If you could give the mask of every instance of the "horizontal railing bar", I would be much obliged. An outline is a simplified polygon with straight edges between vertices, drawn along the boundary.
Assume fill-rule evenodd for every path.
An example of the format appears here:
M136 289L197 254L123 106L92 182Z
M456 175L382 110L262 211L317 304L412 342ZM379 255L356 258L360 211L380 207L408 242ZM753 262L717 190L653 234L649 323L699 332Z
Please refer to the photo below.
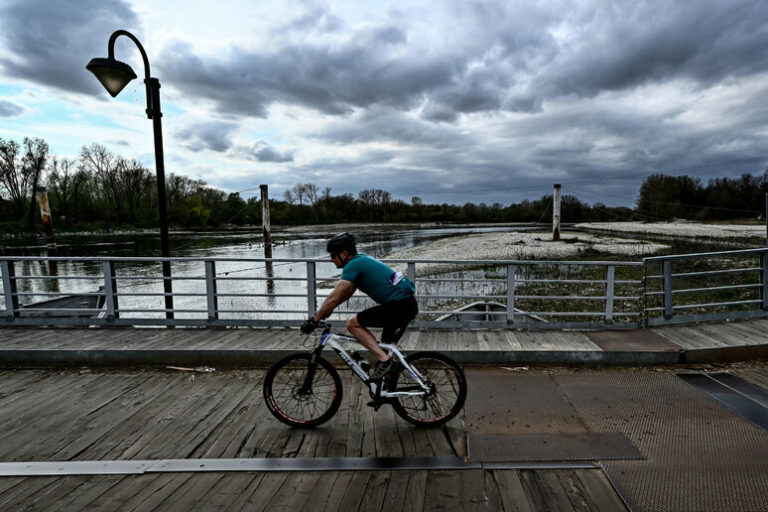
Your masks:
M19 297L30 296L50 296L67 297L73 295L81 296L86 297L98 297L104 295L104 293L94 292L47 292L42 291L38 292L18 292L14 294Z
M566 279L562 280L552 279L516 279L516 283L556 283L579 284L605 284L609 282L605 279L601 280L584 280ZM637 285L642 284L642 280L614 280L613 283L618 284L632 284Z
M550 316L596 316L605 317L605 311L587 312L545 312L531 311L527 311L524 313L519 313L522 315ZM618 313L614 313L614 317L615 315Z
M23 279L30 280L50 280L54 279L69 280L90 280L103 281L103 276L100 275L96 276L47 276L23 275L16 275L12 277L11 276L11 280L19 280Z
M677 305L673 306L672 310L679 310L700 308L709 307L726 307L742 305L755 304L761 304L764 302L758 299L756 300L735 301L731 302L711 303L696 304L682 305Z
M423 277L417 279L419 283L435 283L444 282L448 283L461 282L472 282L497 283L504 282L507 276L503 276L497 279L492 279L484 278L486 279L464 278L453 278L449 279L429 278Z
M198 262L213 261L218 262L283 263L317 263L330 265L333 263L326 258L218 258L172 257L38 257L16 256L2 256L0 260L15 261L63 261L86 262L102 262L106 261L118 263L131 262L159 263L165 261L172 262ZM465 265L557 265L580 266L642 266L643 262L613 261L541 260L439 260L417 259L381 259L386 263L402 263L435 264L443 263Z
M697 288L689 289L673 290L672 293L675 294L693 293L713 291L728 290L738 289L761 288L764 286L761 284L748 284L744 285L739 285L725 286L705 288Z
M220 293L216 293L215 296L218 297L263 297L286 298L305 298L307 294L278 294L274 293L256 294L240 294Z
M97 313L102 311L101 309L91 308L42 308L25 307L17 309L21 314L35 312L57 312L61 313L65 312L70 313Z
M306 282L307 278L305 277L265 277L261 276L247 277L234 277L216 275L216 282L239 281L302 281Z
M748 268L726 269L720 270L706 271L685 273L671 274L672 277L687 277L705 275L709 275L726 274L750 272L762 271L764 269L761 267L750 267ZM646 278L649 279L663 279L664 275L651 275Z
M603 296L545 296L523 295L516 295L515 298L517 300L526 300L524 299L533 300L594 300L605 301L607 297Z
M760 254L768 252L768 248L757 248L755 249L745 249L728 251L724 251L704 253L697 253L677 255L670 255L644 258L645 261L650 262L669 260L691 259L705 257L718 257L723 256L746 255Z

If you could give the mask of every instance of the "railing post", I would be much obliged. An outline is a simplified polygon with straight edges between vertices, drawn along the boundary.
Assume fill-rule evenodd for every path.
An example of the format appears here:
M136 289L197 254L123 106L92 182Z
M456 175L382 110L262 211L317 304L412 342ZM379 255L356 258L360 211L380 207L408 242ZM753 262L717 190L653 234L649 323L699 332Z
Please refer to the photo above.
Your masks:
M13 261L4 260L0 262L0 266L2 270L3 280L3 286L5 302L5 313L8 321L11 321L19 315L18 310L18 304L17 287L15 277L15 269Z
M763 310L768 312L768 251L762 253L762 285L763 283L762 290Z
M515 311L514 307L515 297L515 289L516 283L515 279L516 269L516 265L507 265L507 312L506 317L507 323L514 323L514 315Z
M407 276L409 280L415 284L416 282L416 264L413 262L408 262L407 265Z
M310 317L314 316L317 310L316 299L317 301L316 276L316 266L315 262L307 262L307 289L308 311L308 316Z
M205 260L205 268L206 290L207 304L208 320L213 321L218 320L218 307L217 286L215 265L215 261L211 260Z
M106 308L106 317L109 322L119 317L118 299L117 292L117 287L115 275L114 262L110 261L105 261L102 263L104 278L105 304Z
M613 324L614 295L615 291L615 265L608 265L606 268L606 278L605 301L605 324Z
M671 260L663 260L662 265L662 270L663 278L662 282L663 288L664 314L665 319L670 320L673 316L672 293L672 274L671 270L672 264Z

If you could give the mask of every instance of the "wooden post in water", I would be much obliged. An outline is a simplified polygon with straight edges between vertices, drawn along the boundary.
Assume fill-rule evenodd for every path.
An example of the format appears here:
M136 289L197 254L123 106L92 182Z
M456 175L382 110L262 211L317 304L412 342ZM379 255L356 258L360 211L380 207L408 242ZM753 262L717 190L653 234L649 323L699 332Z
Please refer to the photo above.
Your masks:
M262 183L260 186L262 206L262 221L264 241L264 250L265 258L272 258L272 248L271 231L268 192L268 185Z
M40 208L42 223L48 243L54 243L53 236L54 236L52 222L52 218L47 193L47 189L44 185L37 188L37 196Z
M560 240L560 232L561 210L561 184L555 184L553 194L553 216L552 220L553 224L553 241L557 241Z

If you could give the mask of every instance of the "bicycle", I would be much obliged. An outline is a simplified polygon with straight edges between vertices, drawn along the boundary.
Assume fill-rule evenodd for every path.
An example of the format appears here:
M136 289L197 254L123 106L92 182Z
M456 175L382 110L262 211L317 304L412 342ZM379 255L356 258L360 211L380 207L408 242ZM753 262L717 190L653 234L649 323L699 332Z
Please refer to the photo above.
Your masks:
M379 344L395 361L394 368L382 379L372 381L367 372L371 365L356 351L346 352L339 342L359 342L354 338L333 333L330 324L321 321L322 334L318 336L318 344L312 351L295 353L281 359L270 368L265 378L263 387L264 397L270 411L279 421L294 427L315 427L331 419L340 407L343 394L342 383L338 372L321 354L325 346L330 346L368 388L372 401L367 404L377 411L382 405L390 404L399 416L413 424L421 426L435 426L443 424L455 417L460 412L466 398L467 386L462 368L450 358L438 352L422 351L407 356L392 343Z

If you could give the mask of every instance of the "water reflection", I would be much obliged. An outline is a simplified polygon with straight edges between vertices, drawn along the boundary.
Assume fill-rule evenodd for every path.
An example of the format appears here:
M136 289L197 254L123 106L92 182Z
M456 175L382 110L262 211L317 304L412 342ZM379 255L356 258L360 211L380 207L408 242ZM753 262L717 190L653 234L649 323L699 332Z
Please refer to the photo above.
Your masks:
M266 317L285 318L275 310L291 311L296 318L305 317L310 306L306 302L307 263L282 262L225 261L226 258L263 258L261 232L215 233L176 232L172 234L172 254L177 257L216 258L220 318ZM103 285L103 270L100 262L71 262L24 261L17 263L16 275L31 276L18 280L18 291L27 294L19 298L22 305L52 298L38 294L42 292L69 294L93 292ZM164 309L161 273L157 262L115 262L116 284L120 297L121 317L146 316L150 309ZM152 257L161 255L157 235L149 233L97 236L70 235L57 237L56 256L129 257ZM379 257L394 251L420 245L449 236L473 233L507 231L520 228L502 227L453 227L448 228L387 230L376 228L356 230L360 251ZM202 261L176 261L172 265L177 318L198 317L206 310L205 268ZM273 249L273 259L326 258L325 242L336 230L332 227L298 234L290 232L277 233ZM25 256L53 256L49 249L20 239L14 247L5 246L4 253ZM317 279L334 281L340 273L331 262L324 260L317 264ZM318 293L318 303L328 293L329 289L321 284ZM56 279L38 279L43 276L60 278Z

